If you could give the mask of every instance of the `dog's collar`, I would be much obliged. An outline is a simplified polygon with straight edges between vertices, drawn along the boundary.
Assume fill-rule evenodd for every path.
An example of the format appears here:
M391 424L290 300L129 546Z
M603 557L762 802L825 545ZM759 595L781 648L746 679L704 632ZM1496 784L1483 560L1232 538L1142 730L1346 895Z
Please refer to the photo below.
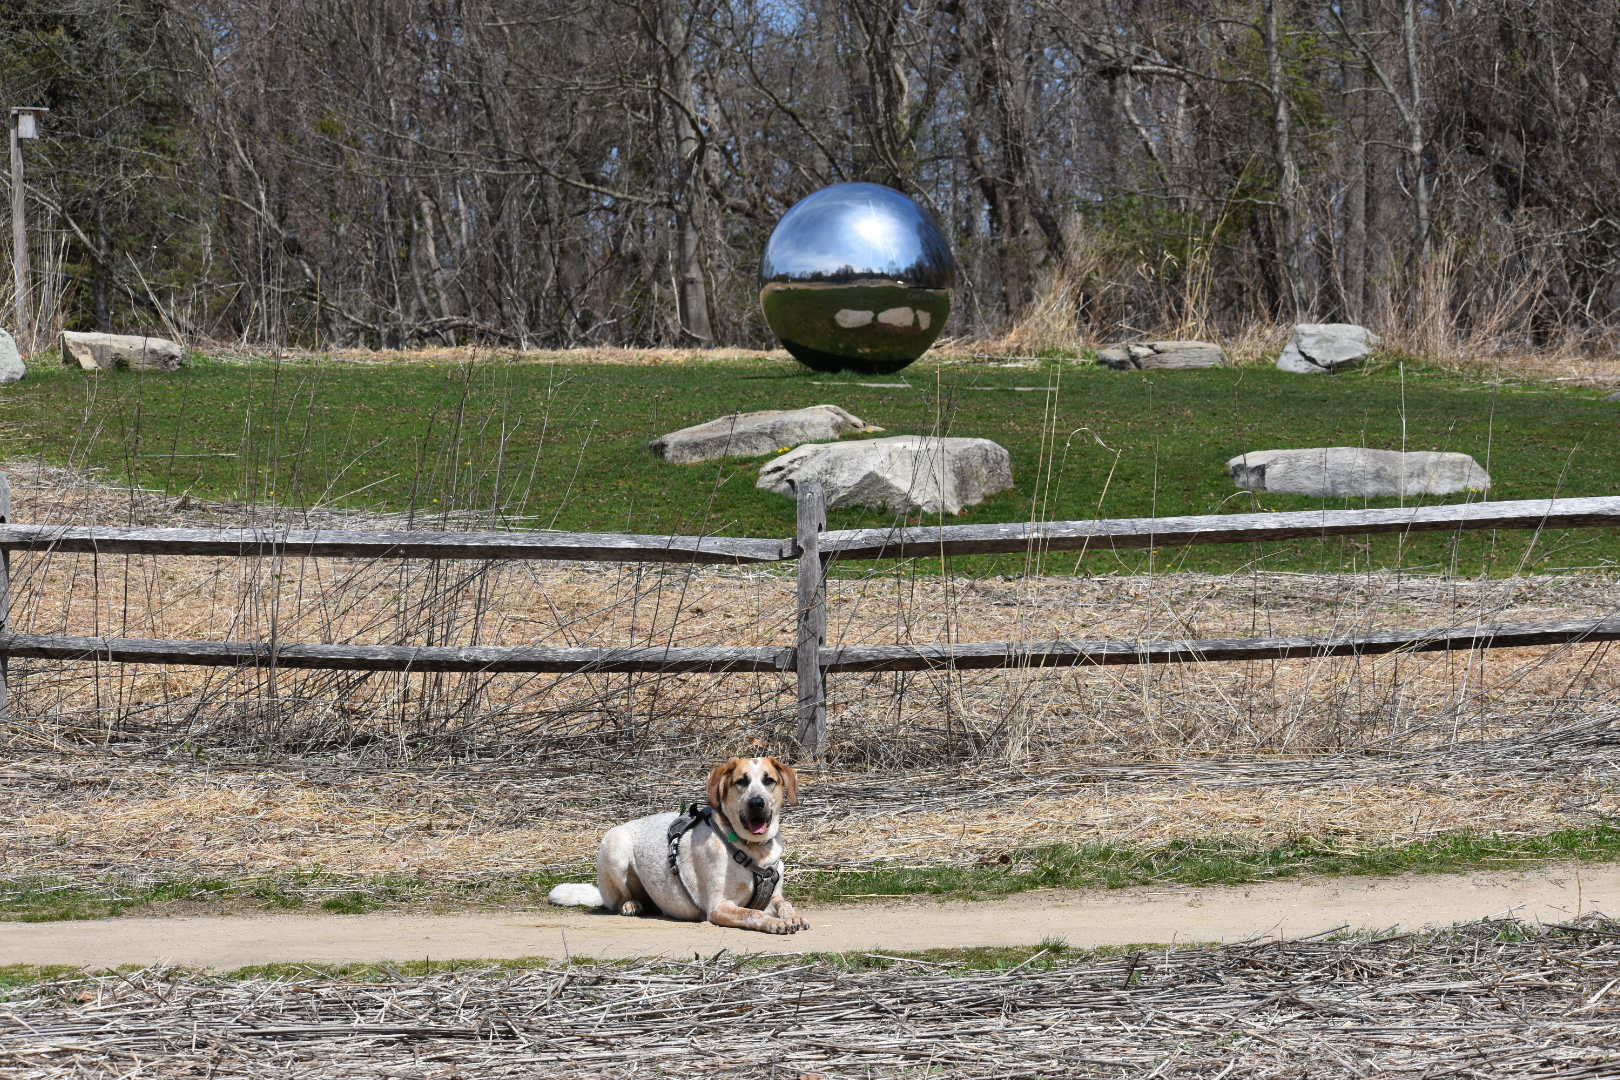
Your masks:
M747 907L762 911L773 896L781 875L778 867L763 867L739 845L739 838L723 813L705 804L693 803L685 814L677 817L668 830L668 863L679 879L678 853L681 837L701 823L707 824L727 849L733 861L753 875L754 885Z
M743 839L721 809L709 807L705 807L724 827L723 831L718 829L716 830L733 850L742 847L757 846L755 842ZM769 839L767 838L765 845L768 849Z

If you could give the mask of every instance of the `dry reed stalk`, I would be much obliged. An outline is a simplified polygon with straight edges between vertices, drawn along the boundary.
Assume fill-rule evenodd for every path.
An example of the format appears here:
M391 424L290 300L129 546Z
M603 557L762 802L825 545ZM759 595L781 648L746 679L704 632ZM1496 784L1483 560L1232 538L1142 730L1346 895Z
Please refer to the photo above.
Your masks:
M162 969L40 983L12 990L0 1021L0 1069L40 1078L134 1075L181 1077L322 1075L360 1078L545 1075L562 1077L865 1076L941 1072L955 1076L1264 1077L1291 1080L1352 1076L1595 1077L1613 1075L1620 1025L1613 994L1620 981L1620 925L1591 915L1562 926L1532 928L1506 921L1478 923L1432 934L1249 942L1217 948L1149 948L1066 961L1052 948L1004 971L959 971L944 963L917 960L856 972L805 957L755 963L722 955L688 962L471 971L360 980L322 975L221 979Z

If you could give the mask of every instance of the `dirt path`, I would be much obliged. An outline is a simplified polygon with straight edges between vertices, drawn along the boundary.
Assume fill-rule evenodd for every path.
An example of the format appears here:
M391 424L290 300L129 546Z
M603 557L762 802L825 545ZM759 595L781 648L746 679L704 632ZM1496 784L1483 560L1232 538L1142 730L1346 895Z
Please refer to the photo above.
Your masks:
M69 964L91 967L162 963L223 970L265 962L351 962L520 957L679 958L718 952L909 951L940 947L1028 945L1056 937L1073 946L1219 941L1311 935L1341 927L1417 929L1504 915L1540 922L1560 922L1591 911L1620 915L1620 866L1552 865L1530 874L1497 872L1388 878L1335 878L1233 887L1186 887L1024 894L1000 901L935 903L920 901L808 909L812 931L785 938L654 919L631 919L564 909L452 916L387 915L331 916L304 915L130 918L80 922L0 923L0 963Z

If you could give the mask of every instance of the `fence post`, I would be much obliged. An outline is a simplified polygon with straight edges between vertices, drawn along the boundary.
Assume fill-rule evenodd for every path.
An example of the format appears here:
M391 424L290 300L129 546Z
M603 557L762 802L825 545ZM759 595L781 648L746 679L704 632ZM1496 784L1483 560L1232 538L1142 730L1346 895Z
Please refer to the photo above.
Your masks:
M9 577L10 569L9 548L0 548L0 634L9 633ZM9 717L9 655L0 652L0 721ZM0 524L10 523L11 493L8 476L0 472Z
M818 481L796 483L794 490L797 504L796 553L799 560L797 574L797 641L795 651L798 698L797 742L801 754L812 759L820 759L826 747L826 700L821 655L826 633L826 600L825 577L819 546L820 533L825 529L826 515L823 487Z

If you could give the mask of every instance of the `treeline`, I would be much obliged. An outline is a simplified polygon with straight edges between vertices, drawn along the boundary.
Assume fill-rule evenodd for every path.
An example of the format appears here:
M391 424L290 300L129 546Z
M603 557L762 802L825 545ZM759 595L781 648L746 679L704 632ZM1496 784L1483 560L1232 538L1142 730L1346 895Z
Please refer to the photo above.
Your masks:
M1225 332L1256 321L1348 319L1438 342L1466 338L1514 346L1613 335L1620 324L1620 7L1611 0L1248 0L365 0L10 0L0 26L0 78L7 104L49 106L39 141L23 145L41 306L71 328L165 328L192 338L308 346L765 344L755 277L764 240L788 205L827 183L860 179L896 186L933 210L952 241L963 273L950 333L1078 341L1139 330Z

